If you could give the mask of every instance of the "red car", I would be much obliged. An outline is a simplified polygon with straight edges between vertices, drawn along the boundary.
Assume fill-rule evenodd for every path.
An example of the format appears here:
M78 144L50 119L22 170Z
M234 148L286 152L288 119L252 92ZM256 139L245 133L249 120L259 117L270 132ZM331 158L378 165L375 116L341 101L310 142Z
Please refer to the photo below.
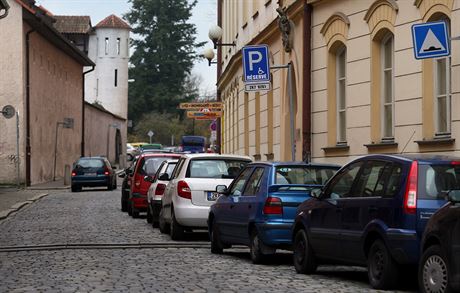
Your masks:
M164 160L179 158L181 154L161 153L144 153L139 156L133 173L130 179L130 189L128 201L128 214L134 218L139 217L139 212L146 212L148 207L147 198L147 193L156 173L158 168Z

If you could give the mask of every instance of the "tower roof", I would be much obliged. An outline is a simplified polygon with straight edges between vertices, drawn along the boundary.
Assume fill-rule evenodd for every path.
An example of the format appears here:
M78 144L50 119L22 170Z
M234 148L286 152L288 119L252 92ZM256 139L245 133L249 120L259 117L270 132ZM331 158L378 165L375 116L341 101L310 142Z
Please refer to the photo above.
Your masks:
M131 27L124 21L115 15L113 14L100 21L95 27L96 28L114 28L127 29L131 30Z

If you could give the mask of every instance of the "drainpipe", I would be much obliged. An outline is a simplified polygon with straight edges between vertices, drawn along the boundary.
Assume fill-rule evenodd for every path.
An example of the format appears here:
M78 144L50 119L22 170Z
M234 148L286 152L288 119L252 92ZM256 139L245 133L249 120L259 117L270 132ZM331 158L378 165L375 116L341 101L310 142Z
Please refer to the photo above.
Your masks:
M31 186L31 148L30 127L30 86L31 88L30 81L30 35L36 31L32 29L26 33L26 73L26 186Z
M222 64L222 47L218 45L217 52L217 81L218 81L221 75L222 67L221 62ZM221 127L221 118L217 118L217 143L219 147L218 152L220 154L222 154L222 145L221 132L222 134ZM217 3L217 22L218 26L222 27L222 0L218 0ZM217 101L221 103L221 93L219 89L217 87Z
M86 74L87 74L94 71L95 70L95 66L92 66L92 67L90 70L83 72L82 77L82 129L81 148L81 155L82 157L85 156L85 78Z
M303 112L302 127L303 132L302 135L303 139L302 154L302 161L309 162L311 161L311 129L312 125L311 102L311 32L311 20L313 7L309 4L304 5L303 21L304 25L303 34L303 86L303 101L302 114Z

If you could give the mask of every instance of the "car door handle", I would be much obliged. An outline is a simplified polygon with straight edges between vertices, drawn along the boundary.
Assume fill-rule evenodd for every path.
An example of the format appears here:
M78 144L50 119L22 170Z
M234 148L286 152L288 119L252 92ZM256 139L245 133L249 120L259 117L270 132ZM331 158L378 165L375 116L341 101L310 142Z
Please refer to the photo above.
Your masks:
M368 210L370 212L377 212L378 210L378 208L376 207L369 207Z

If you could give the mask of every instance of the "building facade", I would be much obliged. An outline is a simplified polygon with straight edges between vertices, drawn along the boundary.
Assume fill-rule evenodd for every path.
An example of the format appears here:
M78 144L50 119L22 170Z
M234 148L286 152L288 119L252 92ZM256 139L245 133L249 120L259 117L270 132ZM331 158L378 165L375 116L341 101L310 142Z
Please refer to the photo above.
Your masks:
M311 160L319 162L344 163L358 156L377 153L434 153L460 155L458 138L460 134L460 84L455 81L460 79L460 41L451 41L451 57L422 60L415 60L411 28L413 24L442 20L447 23L450 36L460 36L460 0L417 0L413 1L365 0L247 1L220 0L218 4L219 8L218 22L223 30L222 44L235 42L236 46L218 46L218 93L225 107L221 125L222 152L251 155L255 160L290 160L290 115L286 69L272 70L272 89L267 92L244 92L241 51L243 45L268 44L271 66L292 63L294 70L294 118L295 160ZM287 37L278 21L287 18L290 22L290 33ZM292 49L287 53L282 38L291 42ZM283 9L286 13L278 15L277 8Z

